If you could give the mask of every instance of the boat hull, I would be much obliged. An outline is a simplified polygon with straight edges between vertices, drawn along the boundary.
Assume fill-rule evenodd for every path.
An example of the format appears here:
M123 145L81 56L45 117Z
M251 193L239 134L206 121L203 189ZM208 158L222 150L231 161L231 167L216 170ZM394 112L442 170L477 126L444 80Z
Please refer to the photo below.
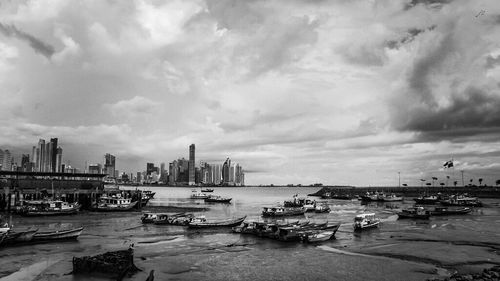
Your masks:
M129 211L131 210L137 205L138 201L134 201L126 206L118 206L114 207L106 206L98 206L93 209L94 210L100 212L120 212Z
M78 237L82 232L84 228L80 227L81 228L77 228L68 230L57 231L47 232L39 232L35 233L35 234L32 241L44 241L65 240L73 240L78 238Z
M188 224L189 229L190 228L201 228L222 227L233 227L239 225L245 220L246 216L243 217L235 219L222 221L206 222L192 222Z

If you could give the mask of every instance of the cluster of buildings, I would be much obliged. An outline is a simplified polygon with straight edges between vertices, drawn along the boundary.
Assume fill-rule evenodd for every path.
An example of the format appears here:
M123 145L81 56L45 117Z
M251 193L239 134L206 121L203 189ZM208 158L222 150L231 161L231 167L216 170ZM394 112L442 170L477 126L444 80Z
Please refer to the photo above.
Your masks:
M133 182L167 184L172 186L199 185L216 186L220 185L227 186L244 186L245 179L243 167L237 163L232 163L228 157L224 163L209 163L201 161L199 166L196 165L195 152L195 144L189 145L189 159L181 158L173 161L168 164L168 170L164 162L158 168L152 163L147 163L145 172L138 172L136 176L128 178L127 179Z
M195 151L195 144L189 145L189 159L182 158L172 161L167 166L162 162L158 168L154 163L147 163L145 171L134 174L120 173L116 168L116 157L109 153L105 154L103 163L85 165L83 173L94 174L106 174L105 180L116 181L122 183L149 184L159 184L177 186L192 186L196 185L219 186L244 186L245 180L245 176L242 165L233 162L228 158L222 163L208 163L202 161L196 166ZM37 145L32 147L32 154L22 154L20 166L19 166L9 150L4 150L0 149L0 170L9 171L36 172L71 173L82 173L79 169L64 164L62 156L63 150L58 144L58 138L52 138L48 142L41 138Z
M37 145L32 147L32 151L31 158L29 154L22 154L20 165L15 160L9 150L4 150L0 149L0 170L7 171L39 172L67 172L74 173L71 167L67 167L62 162L62 156L63 150L58 144L58 138L52 138L47 143L44 139L40 139Z

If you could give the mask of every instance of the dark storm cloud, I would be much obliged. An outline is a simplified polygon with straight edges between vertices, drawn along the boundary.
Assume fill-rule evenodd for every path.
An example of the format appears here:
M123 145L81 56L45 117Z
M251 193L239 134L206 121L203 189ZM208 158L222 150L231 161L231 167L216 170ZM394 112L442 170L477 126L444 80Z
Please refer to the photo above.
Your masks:
M386 46L392 49L396 49L400 47L402 45L412 42L415 38L415 37L424 32L433 30L436 26L434 25L428 28L424 29L412 28L407 30L406 32L400 39L396 40L391 40L386 42Z
M49 58L55 53L54 47L48 44L37 38L32 35L20 30L13 25L7 25L0 23L0 32L8 37L14 37L24 41L28 42L35 52L39 53L48 58Z
M488 55L486 59L486 68L489 69L496 67L498 65L500 65L500 55L496 57L494 57L490 55Z
M496 95L490 94L480 89L471 87L461 95L452 96L447 106L443 107L434 106L426 107L421 107L411 113L411 119L404 125L404 130L417 131L429 134L439 138L454 138L463 136L483 134L500 133L500 98ZM427 137L433 137L428 135Z
M405 5L405 9L409 9L414 7L420 4L428 7L437 8L441 8L442 5L445 4L451 3L454 0L411 0L410 2Z

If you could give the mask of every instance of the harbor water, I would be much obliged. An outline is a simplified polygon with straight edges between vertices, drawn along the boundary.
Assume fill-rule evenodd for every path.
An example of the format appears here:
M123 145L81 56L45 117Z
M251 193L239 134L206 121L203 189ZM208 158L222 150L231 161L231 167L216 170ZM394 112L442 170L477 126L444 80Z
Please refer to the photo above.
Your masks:
M41 231L83 226L85 229L77 241L72 241L0 248L0 281L9 280L109 280L98 276L89 277L71 274L73 257L94 255L110 251L126 249L133 244L136 265L143 270L124 280L145 280L152 269L156 280L423 280L436 277L445 277L457 270L461 272L475 272L487 267L500 264L500 199L483 199L484 207L474 209L471 214L439 217L433 217L429 220L398 220L396 211L412 205L414 201L410 198L397 202L363 204L356 200L312 199L327 202L331 209L330 213L317 214L313 213L287 218L282 221L309 220L313 222L340 222L341 226L334 239L318 244L286 243L257 237L232 233L229 228L207 229L189 229L182 226L142 224L140 220L141 213L146 211L172 213L190 209L196 215L203 215L208 219L221 219L246 215L248 220L264 220L260 215L263 207L277 204L291 199L293 195L305 196L319 189L308 187L273 187L215 188L213 194L233 198L230 204L206 203L202 200L190 199L192 188L180 187L146 187L139 188L155 191L156 195L143 210L119 213L102 213L83 211L79 215L52 217L21 217L13 214L9 219L15 229L37 228ZM380 228L354 233L352 223L355 215L364 212L374 212L382 221ZM124 189L132 189L136 187L120 187Z

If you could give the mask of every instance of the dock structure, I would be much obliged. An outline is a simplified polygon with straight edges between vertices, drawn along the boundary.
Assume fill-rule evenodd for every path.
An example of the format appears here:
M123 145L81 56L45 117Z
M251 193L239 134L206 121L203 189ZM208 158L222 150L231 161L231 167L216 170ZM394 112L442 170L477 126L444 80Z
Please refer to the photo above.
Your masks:
M106 189L103 180L106 174L68 173L36 172L4 171L0 171L0 212L9 212L23 200L37 200L47 198L57 198L70 203L77 202L82 205L82 209L90 210L93 204L105 193L117 193L116 188L112 191ZM141 201L142 195L140 190L134 191L124 191L124 196L131 197L136 200Z

